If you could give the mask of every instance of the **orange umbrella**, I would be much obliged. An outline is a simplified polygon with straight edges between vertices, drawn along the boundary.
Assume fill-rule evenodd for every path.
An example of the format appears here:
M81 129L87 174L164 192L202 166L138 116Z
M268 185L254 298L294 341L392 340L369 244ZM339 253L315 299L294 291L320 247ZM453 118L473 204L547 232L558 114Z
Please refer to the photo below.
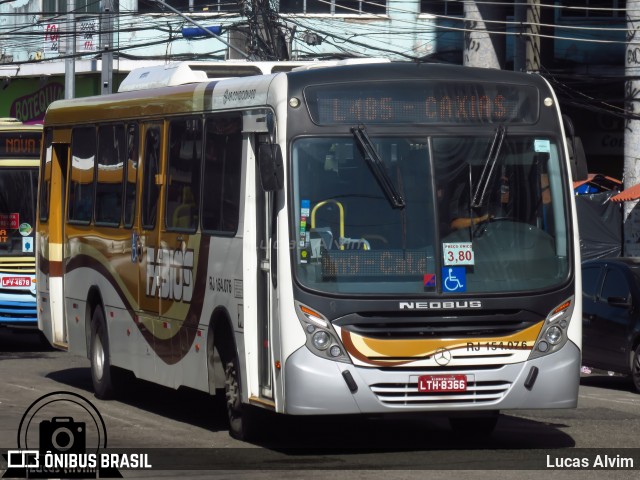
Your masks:
M628 202L632 200L636 200L640 198L640 184L628 188L622 191L618 194L609 199L613 202Z
M640 199L640 183L624 190L618 194L610 198L611 201L617 202L630 201Z

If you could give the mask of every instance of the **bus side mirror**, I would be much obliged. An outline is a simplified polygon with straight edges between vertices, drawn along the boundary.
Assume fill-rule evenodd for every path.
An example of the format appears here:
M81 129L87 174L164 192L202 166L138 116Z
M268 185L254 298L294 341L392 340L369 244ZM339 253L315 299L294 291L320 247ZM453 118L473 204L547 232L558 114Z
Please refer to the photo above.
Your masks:
M261 143L258 148L258 163L263 191L276 191L282 189L284 185L284 178L283 159L281 150L279 144Z

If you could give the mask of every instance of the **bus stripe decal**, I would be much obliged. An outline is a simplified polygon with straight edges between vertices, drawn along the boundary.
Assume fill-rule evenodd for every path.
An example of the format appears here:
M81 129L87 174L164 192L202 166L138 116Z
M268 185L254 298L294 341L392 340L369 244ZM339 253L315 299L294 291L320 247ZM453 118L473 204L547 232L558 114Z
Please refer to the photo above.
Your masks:
M426 339L406 340L393 340L369 338L344 330L341 335L344 346L354 358L371 365L401 365L430 358L440 349L445 348L452 351L467 348L468 338L463 339L457 338L432 340ZM523 346L504 349L509 352L524 351L531 350L544 324L544 319L530 327L506 336L480 338L474 337L473 344L489 344L493 342ZM505 352L500 350L495 353Z
M194 91L193 96L193 103L194 111L206 110L210 108L213 96L213 92L216 85L219 81L214 81L204 84L198 85Z
M38 262L39 268L38 266L40 273L41 273L46 276L50 274L50 263L48 259L44 257L40 252L38 255Z
M175 335L167 339L156 338L149 329L141 322L134 322L149 345L159 357L167 364L172 365L178 362L187 355L195 338L206 289L206 281L210 239L204 236L199 249L193 297L185 318ZM66 272L67 274L78 268L90 268L100 273L111 285L127 310L135 318L136 312L110 271L102 264L89 255L79 254L72 258L67 264Z

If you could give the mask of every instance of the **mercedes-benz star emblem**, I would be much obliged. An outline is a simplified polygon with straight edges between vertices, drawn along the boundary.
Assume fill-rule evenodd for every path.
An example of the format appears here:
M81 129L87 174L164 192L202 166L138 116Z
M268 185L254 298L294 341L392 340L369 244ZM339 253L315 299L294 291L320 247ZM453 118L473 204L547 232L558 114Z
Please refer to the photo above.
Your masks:
M434 358L437 364L441 366L444 366L448 364L451 360L452 356L450 351L444 348L439 348L435 353Z

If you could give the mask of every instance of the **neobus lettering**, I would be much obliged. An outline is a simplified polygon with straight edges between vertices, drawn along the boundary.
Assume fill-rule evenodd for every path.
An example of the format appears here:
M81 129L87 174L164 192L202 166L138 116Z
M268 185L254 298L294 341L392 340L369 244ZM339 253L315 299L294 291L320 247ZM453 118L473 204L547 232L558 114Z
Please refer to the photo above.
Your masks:
M422 302L400 302L399 307L401 309L457 309L478 308L482 308L482 301L444 301Z
M193 292L193 271L194 259L193 250L181 250L159 249L147 248L147 278L146 295L166 299L171 299L177 301L190 302Z

